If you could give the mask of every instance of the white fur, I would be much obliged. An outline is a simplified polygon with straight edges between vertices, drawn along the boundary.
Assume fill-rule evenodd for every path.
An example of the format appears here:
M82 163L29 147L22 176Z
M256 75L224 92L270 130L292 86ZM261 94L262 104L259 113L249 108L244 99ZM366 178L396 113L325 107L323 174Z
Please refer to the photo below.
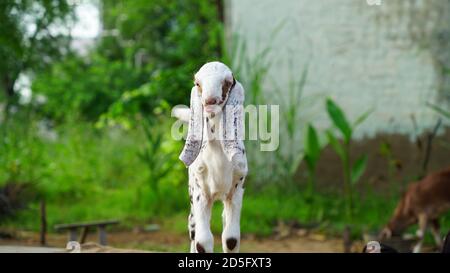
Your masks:
M245 156L245 152L236 156L229 160L218 137L223 112L214 110L214 114L203 112L204 120L202 129L203 133L204 146L197 157L189 167L189 192L192 202L189 220L189 227L190 233L195 232L195 238L191 242L191 252L197 252L203 249L207 252L213 252L213 235L210 229L211 210L214 202L220 200L224 203L223 218L222 247L224 252L239 252L240 244L240 216L244 191L243 187L247 170L247 162ZM221 97L223 80L233 78L231 71L223 64L216 62L205 64L196 75L196 82L200 82L202 89L201 101L203 106L209 97ZM179 108L174 115L181 120L189 121L189 113ZM227 240L236 241L235 245L231 250L228 246L233 244L227 244ZM226 103L221 102L219 109ZM243 87L239 83L239 88Z

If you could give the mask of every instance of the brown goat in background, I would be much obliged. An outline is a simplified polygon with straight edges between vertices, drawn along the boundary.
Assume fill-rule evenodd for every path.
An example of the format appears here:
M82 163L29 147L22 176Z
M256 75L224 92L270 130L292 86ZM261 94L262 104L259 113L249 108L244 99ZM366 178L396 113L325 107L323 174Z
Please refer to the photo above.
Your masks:
M410 226L417 223L419 227L417 233L419 241L412 252L420 252L426 230L429 225L437 245L442 249L442 240L440 235L439 218L442 214L449 210L450 206L450 167L445 169L428 175L418 182L409 185L406 191L403 195L395 210L393 215L387 225L380 234L380 239L384 239L389 238L394 235L399 235Z

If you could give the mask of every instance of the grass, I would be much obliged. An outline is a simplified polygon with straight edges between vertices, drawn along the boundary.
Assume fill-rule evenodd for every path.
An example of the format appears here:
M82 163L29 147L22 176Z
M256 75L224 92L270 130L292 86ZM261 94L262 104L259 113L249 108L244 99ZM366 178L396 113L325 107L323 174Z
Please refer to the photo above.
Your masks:
M1 223L2 226L10 226L22 229L35 230L39 227L38 216L39 200L45 199L47 203L48 221L50 226L57 223L107 218L117 218L124 219L125 224L137 221L144 221L185 209L188 199L181 184L185 179L185 172L175 171L159 181L158 193L153 190L152 184L149 180L151 171L138 155L145 147L145 134L139 130L129 131L114 129L99 130L86 123L69 124L55 128L58 138L51 140L40 136L37 123L32 122L19 126L20 122L16 122L3 132L1 138L4 142L0 159L0 186L6 182L23 183L32 183L36 189L35 196L27 210L22 211L13 219L9 219ZM179 166L173 166L173 170L184 170L180 161ZM172 196L162 203L160 197L166 195ZM173 149L180 150L179 143L172 143Z
M262 237L272 235L278 221L296 221L307 226L312 223L317 224L316 229L328 235L340 237L344 228L347 224L345 217L345 201L341 196L332 194L316 194L314 198L306 202L302 191L284 191L274 188L267 188L260 191L247 190L244 200L241 225L242 233L251 233ZM50 203L48 207L49 224L86 220L116 218L122 220L121 228L130 229L134 226L152 222L160 223L163 229L180 234L186 234L187 227L188 203L187 197L181 208L169 210L163 214L152 214L152 203L150 197L147 205L135 206L135 189L123 189L105 193L82 202L72 203ZM356 199L354 222L352 226L352 233L355 239L360 239L363 232L377 233L388 220L396 204L397 199L387 199L379 195L374 194L363 199ZM39 225L37 203L28 210L23 211L13 220L7 222L4 226L37 231ZM214 206L211 225L214 234L220 234L222 227L221 215L222 205L217 202ZM446 216L441 223L443 231L450 229L450 217ZM177 198L177 195L169 195L167 199ZM181 188L182 195L188 195ZM312 210L309 202L313 202ZM426 240L431 242L430 237ZM413 228L408 231L412 232Z
M344 215L345 207L344 198L333 194L316 194L310 202L306 202L302 191L292 191L284 192L275 188L269 188L255 192L247 190L244 200L241 225L243 233L249 233L264 237L273 233L278 221L296 221L301 224L307 226L314 224L318 230L331 236L340 236L347 223ZM74 222L82 220L86 220L116 218L122 220L121 228L130 229L136 225L143 225L150 222L160 223L165 230L182 234L187 232L188 199L180 208L160 214L151 213L153 204L150 197L147 205L134 206L136 194L133 189L107 192L91 199L75 203L49 203L48 208L48 221L50 225L63 222ZM372 195L362 199L356 199L354 223L351 228L355 238L361 238L362 232L378 232L382 225L387 222L398 200L394 199L389 200L379 195ZM28 210L23 211L14 219L4 223L5 227L37 231L39 226L38 209L37 204L33 204ZM212 230L215 234L220 234L222 227L221 215L222 205L217 202L213 207ZM442 224L443 230L450 228L450 218L445 216ZM166 198L178 198L174 195ZM183 190L182 195L188 195ZM309 203L313 201L313 206Z
M16 216L2 221L0 227L21 230L39 231L39 200L45 197L47 205L48 224L51 232L54 224L83 221L116 218L122 221L118 229L130 229L135 226L158 222L165 230L186 235L189 206L187 186L186 169L180 165L173 166L173 170L158 182L158 193L149 181L151 169L137 156L145 147L145 134L139 130L125 131L114 129L95 129L92 125L79 123L54 128L58 135L57 140L50 140L40 137L35 123L12 127L2 133L3 146L1 155L0 184L11 181L35 183L37 191L28 208L19 212ZM271 235L279 221L294 221L307 226L313 223L319 231L336 236L341 236L341 232L347 224L345 214L345 199L338 189L317 190L312 197L306 196L307 190L306 181L296 181L296 183L272 183L262 187L253 183L250 176L246 188L241 221L242 232L265 236ZM352 231L355 238L360 238L363 231L377 232L388 220L398 200L398 194L387 196L381 193L371 192L364 195L356 194L354 217ZM220 234L222 227L221 214L222 206L219 202L213 207L212 229L215 234ZM442 231L450 229L450 218L447 214L442 221ZM181 143L169 143L172 147L168 150L177 155L181 148Z

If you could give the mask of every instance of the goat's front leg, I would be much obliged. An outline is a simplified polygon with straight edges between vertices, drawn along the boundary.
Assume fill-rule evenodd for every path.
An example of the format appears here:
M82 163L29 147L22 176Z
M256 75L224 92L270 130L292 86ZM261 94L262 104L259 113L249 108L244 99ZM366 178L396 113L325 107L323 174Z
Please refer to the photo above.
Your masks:
M233 183L233 188L232 192L224 202L223 220L223 224L224 228L222 234L222 244L223 252L228 253L235 253L239 252L240 246L240 219L244 189L243 190L244 180L244 176L237 181Z
M196 252L200 253L209 252L213 252L213 246L214 240L213 235L210 229L211 210L212 206L212 201L208 197L201 187L202 184L197 181L201 178L196 178L196 180L193 192L193 214L195 225L195 243L194 247L191 242L191 251L195 247Z

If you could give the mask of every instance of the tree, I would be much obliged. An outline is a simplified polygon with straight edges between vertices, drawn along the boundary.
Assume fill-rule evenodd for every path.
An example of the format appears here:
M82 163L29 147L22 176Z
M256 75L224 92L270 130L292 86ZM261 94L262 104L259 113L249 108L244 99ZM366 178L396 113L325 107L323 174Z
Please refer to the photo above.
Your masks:
M112 60L120 59L124 62L134 64L135 68L144 71L148 76L146 82L159 81L158 86L171 104L188 102L188 93L192 84L193 73L206 61L216 60L220 58L220 46L222 42L222 24L219 19L216 1L210 0L187 0L183 1L165 0L136 0L132 1L120 0L118 1L103 1L102 6L103 25L105 34L99 45L99 51L106 57Z
M183 1L165 0L136 0L130 1L118 0L116 1L102 1L100 5L102 25L103 29L95 48L86 57L68 56L62 61L36 75L32 88L34 93L43 95L48 99L42 109L48 117L64 120L68 115L75 115L93 121L97 120L103 112L108 112L108 118L119 118L138 114L151 115L163 100L171 105L189 102L189 93L192 86L193 74L204 62L219 59L222 40L222 25L218 17L216 3L211 0L187 0Z
M55 26L56 24L60 27L69 22L71 18L73 7L65 0L1 0L0 6L0 91L2 91L6 100L7 106L16 101L17 97L15 85L21 73L30 72L34 72L47 67L66 53L69 47L70 37L60 32Z

